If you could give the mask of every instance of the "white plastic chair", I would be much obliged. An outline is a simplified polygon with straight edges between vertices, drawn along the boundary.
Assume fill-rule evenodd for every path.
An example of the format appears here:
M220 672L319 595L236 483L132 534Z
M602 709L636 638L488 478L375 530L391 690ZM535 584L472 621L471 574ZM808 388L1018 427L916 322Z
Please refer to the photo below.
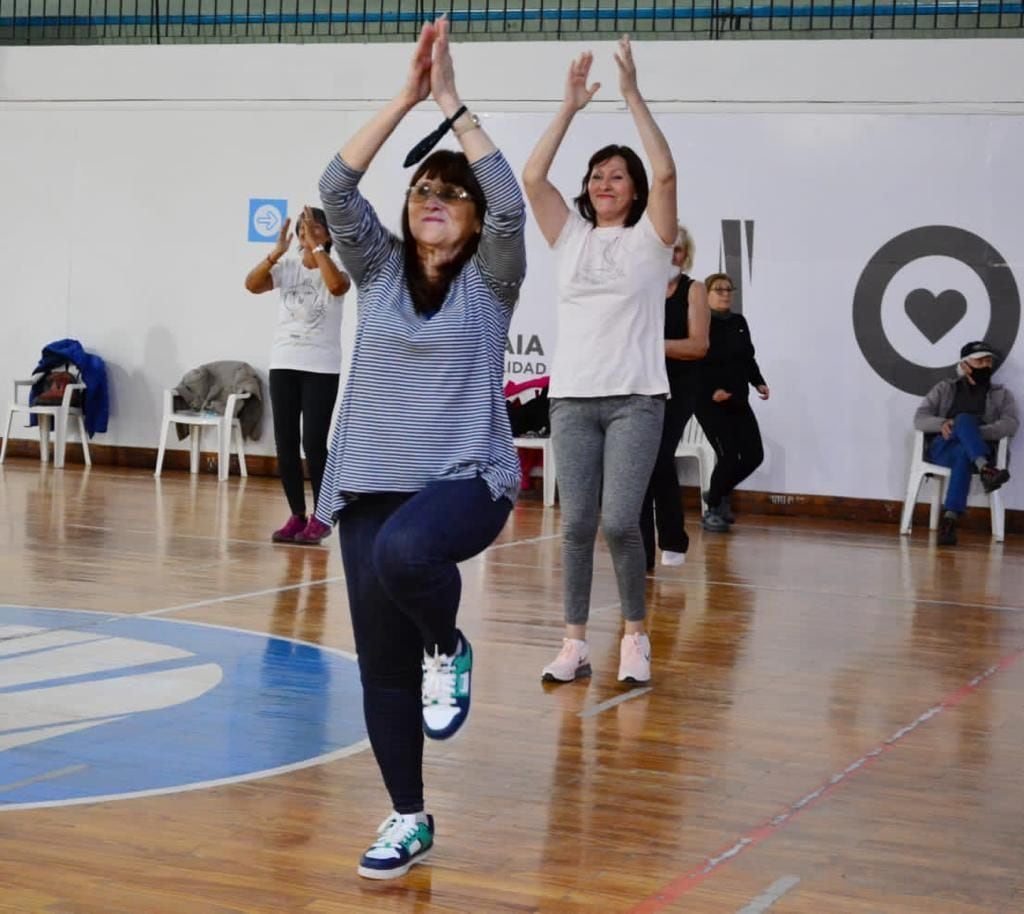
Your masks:
M61 404L53 406L29 405L18 401L19 388L30 389L42 375L36 375L32 378L14 381L14 396L9 408L3 444L0 448L0 465L4 461L15 413L38 416L41 462L46 465L49 461L49 434L52 423L55 431L54 464L56 468L64 468L68 426L74 420L81 440L85 465L92 466L82 408L70 405L74 391L85 391L85 384L75 383L66 386Z
M940 509L944 494L944 490L951 473L949 468L928 462L925 458L925 434L920 431L914 431L911 462L905 499L901 516L900 535L906 535L911 532L914 509L918 501L921 484L930 477L935 480L930 497L929 530L938 529ZM1005 508L1000 490L987 494L990 510L992 535L997 542L1003 542L1005 534ZM1008 459L1009 438L1002 438L997 445L996 468L1006 468ZM980 480L972 476L971 493L982 494L976 490L981 489Z
M519 437L514 439L516 448L538 449L542 451L543 467L542 465L543 501L545 506L553 506L556 500L557 486L557 478L554 451L550 436L544 437Z
M710 486L712 474L717 460L717 456L696 416L692 416L685 427L679 444L675 452L677 476L680 468L679 461L685 458L697 459L698 465L701 509L702 514L708 509L703 496Z
M241 476L247 478L247 473L241 427L237 412L244 401L250 397L249 393L230 394L227 399L224 415L191 411L175 412L173 406L173 390L165 389L163 395L163 415L161 421L161 434L155 471L156 478L161 475L169 430L173 425L182 424L189 426L190 455L190 473L196 474L199 470L201 434L204 427L215 427L217 431L218 477L222 481L228 479L230 463L230 447L232 431L234 432Z

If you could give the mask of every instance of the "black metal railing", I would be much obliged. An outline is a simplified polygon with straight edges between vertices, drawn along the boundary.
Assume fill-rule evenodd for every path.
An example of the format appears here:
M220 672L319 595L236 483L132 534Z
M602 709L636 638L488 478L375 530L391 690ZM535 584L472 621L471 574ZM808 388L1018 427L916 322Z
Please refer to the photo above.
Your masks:
M487 40L609 36L625 31L642 38L701 38L794 36L857 37L963 35L1018 35L1024 32L1023 0L538 0L471 0L456 9L435 0L0 0L0 44L155 43L356 41L412 39L423 20L447 11L455 34Z

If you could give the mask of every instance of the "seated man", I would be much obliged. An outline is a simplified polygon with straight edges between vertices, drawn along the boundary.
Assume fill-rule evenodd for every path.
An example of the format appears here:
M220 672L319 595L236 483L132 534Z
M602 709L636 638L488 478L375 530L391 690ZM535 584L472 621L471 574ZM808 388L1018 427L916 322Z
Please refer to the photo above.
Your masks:
M915 414L914 425L917 430L933 435L926 447L928 461L951 469L938 538L938 545L957 545L957 519L966 510L971 474L976 469L986 492L992 493L1010 478L1007 469L997 469L990 464L995 452L995 442L1015 434L1019 424L1016 405L1012 393L1002 385L992 383L991 377L999 355L994 347L982 341L967 343L961 350L956 379L940 380L925 397Z

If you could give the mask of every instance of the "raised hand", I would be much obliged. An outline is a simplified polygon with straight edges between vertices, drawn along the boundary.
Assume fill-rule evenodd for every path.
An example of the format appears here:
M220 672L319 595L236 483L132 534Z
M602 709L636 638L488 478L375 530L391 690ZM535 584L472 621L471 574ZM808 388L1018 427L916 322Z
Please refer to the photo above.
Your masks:
M290 231L291 219L289 216L285 220L279 233L275 247L271 253L274 260L280 259L288 252L291 239Z
M312 252L314 248L327 242L329 236L326 228L315 220L311 207L305 205L302 223L302 231L301 244L306 251Z
M447 102L449 107L458 101L453 62L450 51L449 38L449 20L443 16L434 22L435 36L430 74L430 91L436 102L443 108Z
M623 35L618 42L618 49L614 56L618 69L620 88L623 97L627 97L631 93L639 93L636 68L633 60L630 41L628 35Z
M596 82L588 87L587 82L593 61L593 53L584 51L578 58L571 63L565 86L565 101L574 111L580 110L586 106L600 88L600 83Z
M406 105L410 108L427 98L430 93L431 85L431 74L433 45L436 38L436 29L434 23L424 23L410 65L406 82L401 94Z

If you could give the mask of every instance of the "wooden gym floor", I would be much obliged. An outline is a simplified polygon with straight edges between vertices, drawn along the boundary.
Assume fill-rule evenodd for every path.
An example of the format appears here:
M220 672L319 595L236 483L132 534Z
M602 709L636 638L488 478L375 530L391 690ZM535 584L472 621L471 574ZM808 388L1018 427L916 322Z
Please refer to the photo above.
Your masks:
M598 914L999 914L1024 911L1024 658L1024 547L1012 537L999 546L980 533L963 534L959 548L939 551L925 530L901 540L894 526L795 521L743 515L730 536L704 534L691 522L692 546L684 568L658 568L648 587L655 677L648 691L615 682L620 621L608 553L599 543L591 625L593 680L557 687L542 686L539 671L559 647L561 629L558 513L527 495L493 548L465 566L462 625L476 648L474 707L466 730L450 744L427 744L427 801L438 822L433 861L388 884L361 880L354 865L389 808L372 756L358 741L341 758L275 775L202 788L88 803L27 804L13 801L26 790L57 789L65 773L121 765L145 775L168 758L131 757L139 741L98 739L95 757L68 757L63 735L5 751L25 730L12 706L17 625L0 644L0 781L0 911L21 914L167 914L407 912ZM196 622L320 644L349 653L353 646L336 538L325 549L271 545L268 533L284 519L277 480L200 477L72 466L62 471L14 459L0 468L0 626L26 606ZM42 650L32 667L35 680L61 679ZM199 721L172 737L183 754L197 738ZM359 717L358 696L349 692L347 712Z

